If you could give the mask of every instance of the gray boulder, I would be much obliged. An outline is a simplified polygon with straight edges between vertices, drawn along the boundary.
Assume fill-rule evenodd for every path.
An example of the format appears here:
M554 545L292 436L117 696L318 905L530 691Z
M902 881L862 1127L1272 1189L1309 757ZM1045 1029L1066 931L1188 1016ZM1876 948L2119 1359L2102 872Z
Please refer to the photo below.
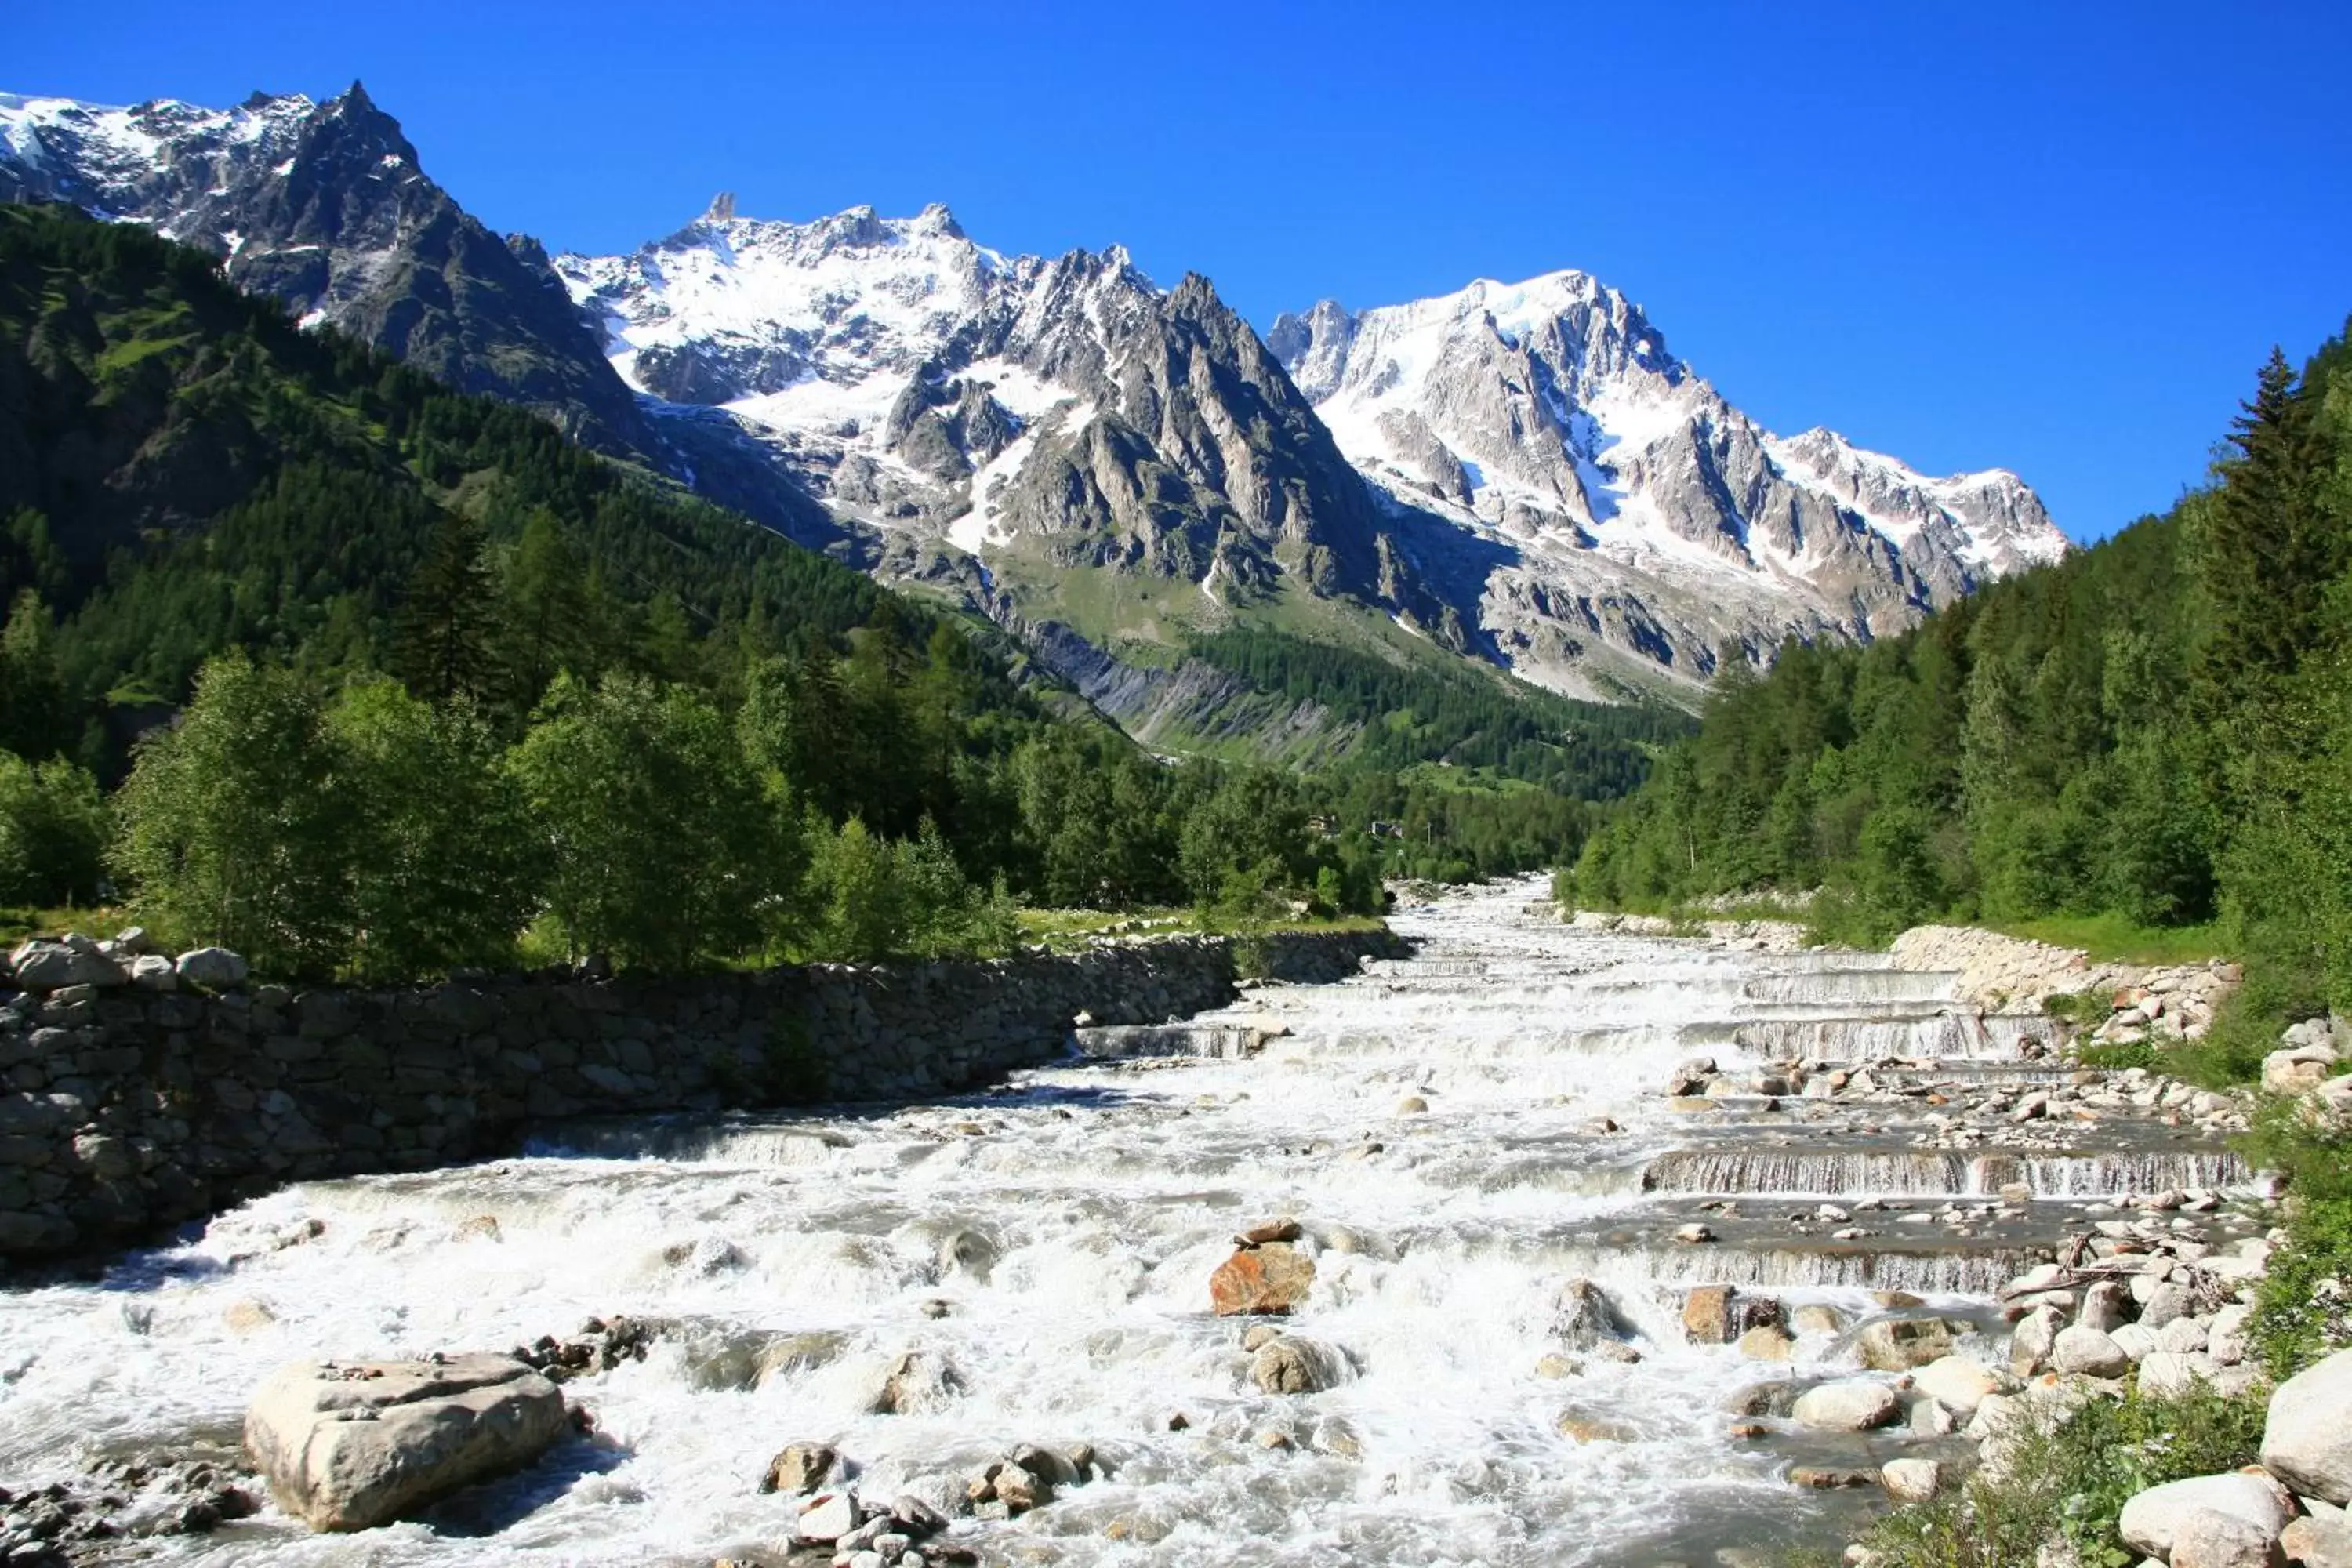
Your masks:
M2339 1352L2279 1385L2271 1397L2261 1453L2263 1465L2298 1493L2341 1506L2352 1501L2352 1352Z
M2169 1558L2180 1531L2199 1514L2210 1513L2226 1516L2259 1531L2265 1548L2294 1516L2291 1501L2276 1483L2259 1474L2239 1472L2187 1479L2150 1489L2127 1499L2118 1519L2118 1532L2128 1546L2154 1557Z
M2032 1376L2047 1361L2053 1348L2057 1335L2065 1325L2064 1316L2053 1307L2044 1305L2034 1308L2016 1323L2011 1342L2010 1363L2012 1372L2021 1376Z
M1874 1371L1902 1372L1923 1366L1951 1353L1954 1336L1944 1320L1934 1318L1880 1319L1864 1327L1855 1344L1864 1365Z
M181 981L210 990L226 990L243 984L248 973L247 962L238 954L218 947L208 947L192 951L179 956L174 966Z
M847 1492L835 1492L818 1496L803 1509L795 1524L794 1536L801 1542L829 1545L856 1530L859 1523L859 1512L855 1500Z
M2147 1355L2139 1364L2138 1388L2142 1394L2158 1397L2179 1397L2189 1394L2200 1384L2213 1384L2220 1370L2203 1352L2175 1352L2159 1351Z
M2103 1378L2121 1377L2131 1366L2131 1359L2109 1334L2078 1324L2063 1330L2056 1337L2049 1361L2058 1372Z
M138 987L152 991L165 992L176 990L180 982L173 960L159 955L142 954L132 959L129 973L131 983Z
M1601 1339L1622 1337L1624 1331L1622 1321L1603 1289L1589 1279L1579 1277L1566 1282L1559 1298L1553 1325L1553 1336L1572 1348L1591 1349Z
M2111 1280L2095 1283L2084 1294L2082 1308L2076 1318L2077 1324L2111 1334L2128 1321L2129 1294L2123 1287Z
M1888 1385L1866 1379L1847 1379L1826 1383L1808 1391L1797 1400L1791 1415L1800 1424L1826 1430L1862 1431L1889 1425L1903 1413L1902 1401Z
M2306 1568L2352 1568L2352 1528L2341 1515L2314 1515L2293 1521L2282 1533L2279 1545L2290 1562Z
M2171 1568L2272 1568L2274 1535L2253 1522L2208 1509L2192 1510L2176 1527L2169 1561Z
M84 938L79 944L69 939L66 941L32 940L20 944L9 956L15 984L23 991L46 994L75 985L119 986L126 983L128 975Z
M2014 1377L1971 1356L1955 1354L1939 1359L1920 1369L1916 1375L1916 1387L1960 1415L1971 1415L1988 1395L2013 1392L2017 1385Z
M782 1492L803 1496L815 1494L837 1466L838 1455L831 1446L815 1443L794 1443L782 1449L772 1460L760 1489L762 1493Z
M1284 1335L1266 1341L1256 1349L1250 1370L1252 1380L1262 1391L1272 1394L1311 1394L1328 1389L1341 1378L1346 1364L1343 1357L1333 1348L1310 1340Z
M554 1384L523 1363L503 1355L470 1355L440 1362L299 1363L283 1368L265 1384L247 1413L245 1448L281 1508L321 1532L363 1530L401 1519L453 1490L531 1463L563 1434L568 1426L563 1398Z
M1938 1461L1907 1457L1889 1461L1880 1469L1881 1483L1890 1499L1897 1503L1916 1504L1932 1500L1941 1488L1943 1468Z

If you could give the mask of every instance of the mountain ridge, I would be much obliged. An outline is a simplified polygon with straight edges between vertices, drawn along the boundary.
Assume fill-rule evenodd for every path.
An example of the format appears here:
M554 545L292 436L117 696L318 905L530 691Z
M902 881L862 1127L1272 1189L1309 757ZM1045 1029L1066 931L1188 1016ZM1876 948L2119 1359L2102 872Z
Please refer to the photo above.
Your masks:
M62 198L206 246L237 280L352 331L450 381L552 412L574 436L679 479L796 539L993 619L1110 692L1151 682L1201 637L1261 623L1370 648L1393 662L1465 656L1571 696L1692 702L1726 648L1763 665L1785 638L1869 640L2065 545L2028 487L2002 469L1934 479L1819 428L1785 440L1757 426L1694 372L1626 296L1574 269L1352 313L1329 300L1256 331L1198 274L1161 289L1118 246L1051 258L1007 255L974 242L943 204L896 219L862 205L803 224L736 216L731 199L624 256L548 255L525 236L496 240L424 174L399 128L358 87L327 102L258 95L226 112L163 102L110 110L62 100L0 96L0 196Z

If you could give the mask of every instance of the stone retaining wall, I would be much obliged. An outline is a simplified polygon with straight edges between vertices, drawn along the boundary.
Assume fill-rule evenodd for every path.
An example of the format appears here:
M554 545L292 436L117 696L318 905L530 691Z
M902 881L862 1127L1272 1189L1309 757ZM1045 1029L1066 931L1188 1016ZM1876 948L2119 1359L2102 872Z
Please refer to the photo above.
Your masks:
M1235 944L1225 939L1181 938L989 962L796 968L679 981L517 976L388 992L241 985L216 993L117 982L17 992L0 981L0 1265L135 1240L290 1181L443 1165L515 1150L528 1124L582 1116L917 1098L964 1090L1065 1052L1079 1013L1100 1024L1155 1024L1225 1005L1236 995ZM1268 978L1321 983L1353 973L1364 956L1402 956L1402 939L1376 931L1289 934L1255 941L1245 957Z
M2014 1012L2035 1012L2051 995L2088 994L2113 1006L2114 1014L2096 1032L2104 1039L2137 1039L2149 1033L2198 1037L2205 1032L2219 1004L2242 979L2239 965L2220 960L2177 965L2142 966L2116 963L2092 963L2086 952L1975 928L1929 925L1905 931L1891 945L1895 963L1906 969L1958 971L1959 997L1980 1007Z

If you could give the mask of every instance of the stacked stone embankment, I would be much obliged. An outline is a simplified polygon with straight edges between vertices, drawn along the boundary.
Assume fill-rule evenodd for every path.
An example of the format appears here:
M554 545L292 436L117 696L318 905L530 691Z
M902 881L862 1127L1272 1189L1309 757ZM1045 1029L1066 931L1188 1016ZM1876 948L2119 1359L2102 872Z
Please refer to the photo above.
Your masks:
M131 1241L293 1180L438 1166L515 1150L528 1127L582 1117L916 1098L966 1090L1066 1052L1074 1023L1151 1025L1230 1004L1238 991L1234 942L1175 937L984 962L812 966L683 979L588 977L569 972L469 979L389 991L250 984L241 960L215 949L166 958L133 931L112 942L26 942L0 963L0 1264ZM1402 956L1402 940L1378 931L1281 934L1256 940L1250 959L1270 979L1318 983L1353 973L1365 956Z
M2242 979L2241 966L2219 959L2179 965L2150 966L2091 962L2086 952L1970 927L1928 925L1912 928L1895 939L1891 950L1896 964L1906 969L1957 972L1958 998L1988 1009L2024 1012L2039 1010L2051 996L2088 994L2112 1005L2111 1015L2099 1022L2095 1033L2101 1041L2122 1042L2148 1038L2197 1038L2205 1032L2221 998Z

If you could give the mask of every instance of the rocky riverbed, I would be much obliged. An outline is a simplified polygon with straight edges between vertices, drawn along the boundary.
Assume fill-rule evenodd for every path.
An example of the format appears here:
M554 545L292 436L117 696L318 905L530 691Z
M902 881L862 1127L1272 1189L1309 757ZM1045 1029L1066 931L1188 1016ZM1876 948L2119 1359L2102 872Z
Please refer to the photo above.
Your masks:
M576 1414L524 1468L358 1534L314 1534L290 1498L82 1537L0 1503L15 1544L86 1560L349 1564L834 1563L1736 1565L1840 1542L1886 1495L1931 1489L1976 1457L1967 1425L2040 1372L2015 1326L2066 1319L2114 1305L2113 1342L2226 1369L2233 1289L2259 1267L2270 1218L2224 1142L2242 1107L2147 1074L2074 1070L2050 1020L1965 996L1958 970L1903 970L1887 955L1805 953L1762 929L1694 939L1562 925L1526 883L1405 909L1395 921L1421 948L1338 984L1267 986L1185 1026L1079 1031L1080 1054L974 1097L891 1109L573 1123L529 1157L451 1170L296 1184L219 1218L181 1245L125 1258L104 1278L0 1295L0 1487L106 1516L99 1466L233 1452L251 1400L292 1363L362 1363L433 1385L432 1354L513 1353L498 1386L557 1389ZM268 1488L234 1465L200 1481L260 1502Z

